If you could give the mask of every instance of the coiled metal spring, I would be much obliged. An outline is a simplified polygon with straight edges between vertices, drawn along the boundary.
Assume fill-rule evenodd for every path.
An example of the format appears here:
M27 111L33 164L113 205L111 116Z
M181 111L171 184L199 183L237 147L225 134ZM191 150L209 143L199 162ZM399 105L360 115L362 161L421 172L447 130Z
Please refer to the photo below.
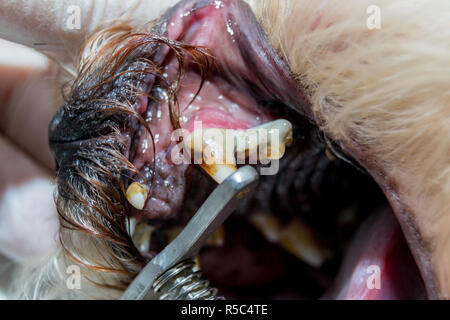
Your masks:
M160 300L223 300L224 297L218 295L218 289L210 287L210 281L202 279L201 272L193 260L186 260L179 263L162 274L153 282L152 289L155 295L159 297Z

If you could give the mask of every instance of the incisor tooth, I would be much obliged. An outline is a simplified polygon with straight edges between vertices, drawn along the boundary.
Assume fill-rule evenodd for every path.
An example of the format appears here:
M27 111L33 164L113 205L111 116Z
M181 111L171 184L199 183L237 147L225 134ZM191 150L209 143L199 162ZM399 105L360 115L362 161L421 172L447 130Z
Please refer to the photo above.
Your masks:
M126 220L125 219L126 229L129 233L130 236L132 237L134 234L136 226L136 219L134 218L130 218Z
M147 199L148 195L148 187L139 183L140 182L132 182L134 183L130 184L127 190L126 194L128 202L134 207L139 210L143 209Z
M264 158L271 160L277 160L284 156L286 145L292 144L292 126L290 122L284 119L280 119L245 130L238 130L218 128L204 128L196 129L187 136L184 142L186 146L193 154L194 162L199 164L216 182L220 183L237 170L236 163L236 153L238 158L238 162L248 157L256 156L258 158L250 160L261 160Z

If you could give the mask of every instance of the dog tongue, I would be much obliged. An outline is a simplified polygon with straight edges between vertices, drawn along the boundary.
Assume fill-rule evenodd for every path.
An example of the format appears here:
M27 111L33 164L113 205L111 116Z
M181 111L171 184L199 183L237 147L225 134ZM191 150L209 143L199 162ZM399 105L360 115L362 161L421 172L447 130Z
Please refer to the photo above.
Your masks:
M369 300L392 299L426 299L426 293L425 288L417 267L408 247L400 227L393 214L390 210L381 210L368 218L357 232L345 256L333 288L324 295L322 299L354 299Z

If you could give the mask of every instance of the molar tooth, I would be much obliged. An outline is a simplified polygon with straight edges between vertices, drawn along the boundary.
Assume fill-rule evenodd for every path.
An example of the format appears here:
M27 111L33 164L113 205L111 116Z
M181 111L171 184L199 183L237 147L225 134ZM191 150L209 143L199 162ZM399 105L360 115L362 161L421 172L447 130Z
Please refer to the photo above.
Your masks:
M129 203L134 207L139 210L143 209L147 199L148 195L148 187L138 182L132 182L134 183L130 184L126 192L126 196Z

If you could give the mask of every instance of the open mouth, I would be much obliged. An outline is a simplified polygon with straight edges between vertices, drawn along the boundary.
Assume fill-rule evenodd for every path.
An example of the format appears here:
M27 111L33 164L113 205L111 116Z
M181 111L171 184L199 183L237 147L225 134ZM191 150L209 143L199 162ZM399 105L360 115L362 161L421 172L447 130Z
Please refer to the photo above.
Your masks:
M172 136L175 129L193 130L196 121L201 121L203 127L243 130L278 119L287 119L293 126L293 142L280 162L276 175L262 176L259 187L226 222L202 250L198 260L205 276L229 298L421 299L426 298L425 285L401 229L380 189L370 176L355 167L317 126L311 113L306 88L301 88L285 61L275 52L249 7L241 1L188 1L181 2L166 12L153 28L154 35L134 34L114 53L118 69L105 64L90 78L83 79L68 102L56 115L50 127L50 141L59 172L59 181L72 179L75 158L79 161L81 150L108 145L108 135L117 131L121 132L120 151L129 163L126 176L120 169L120 175L126 187L136 181L148 188L148 196L143 207L138 210L128 203L124 204L126 214L138 220L134 232L134 242L143 257L150 258L163 248L192 216L216 184L198 165L176 164L172 158L174 149L179 141ZM106 170L112 166L103 153ZM94 192L89 198L100 195ZM126 101L130 109L123 107Z

